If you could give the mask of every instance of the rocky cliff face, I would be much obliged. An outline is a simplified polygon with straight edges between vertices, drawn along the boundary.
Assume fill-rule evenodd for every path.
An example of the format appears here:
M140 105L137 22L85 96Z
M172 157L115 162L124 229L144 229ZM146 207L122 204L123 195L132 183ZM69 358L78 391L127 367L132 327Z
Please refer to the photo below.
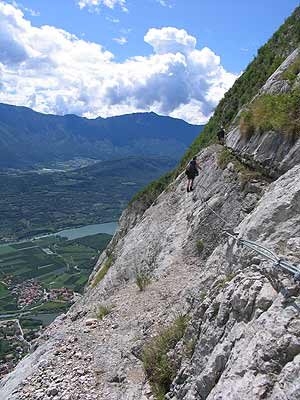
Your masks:
M283 156L269 160L270 153L264 147L265 136L257 137L253 143L242 143L238 131L234 127L228 138L228 144L236 153L226 162L226 152L222 146L212 145L198 154L202 169L192 193L186 193L186 177L182 174L159 197L153 205L145 211L142 204L136 204L122 214L120 229L106 251L101 255L84 296L65 315L60 317L50 326L39 340L34 349L0 385L0 399L21 400L47 400L95 399L126 400L154 399L154 394L159 391L152 377L145 373L143 363L143 350L180 316L185 316L185 325L182 334L173 342L165 355L164 373L168 373L169 383L164 386L165 398L170 400L215 399L286 399L293 400L300 399L300 288L292 277L253 252L237 246L236 242L224 235L224 229L236 232L241 237L261 243L292 263L299 264L300 256L300 165L295 142ZM140 277L146 277L144 290L140 291L136 283ZM286 154L294 154L283 169L280 165ZM260 165L263 173L259 173L242 164L241 160L252 167ZM276 141L273 136L269 136L273 151ZM276 174L272 175L268 166L276 168Z
M252 135L250 139L242 136L239 128L238 121L241 111L237 116L229 133L227 139L227 146L231 148L242 156L243 161L257 168L260 166L263 170L274 178L279 176L295 165L300 163L300 140L298 135L298 141L290 140L286 140L284 136L281 132L268 130L262 133L258 132ZM265 94L278 95L276 94L288 93L300 85L299 79L295 77L292 83L287 78L285 74L292 65L300 59L300 49L298 48L289 56L267 81L252 101L259 96Z

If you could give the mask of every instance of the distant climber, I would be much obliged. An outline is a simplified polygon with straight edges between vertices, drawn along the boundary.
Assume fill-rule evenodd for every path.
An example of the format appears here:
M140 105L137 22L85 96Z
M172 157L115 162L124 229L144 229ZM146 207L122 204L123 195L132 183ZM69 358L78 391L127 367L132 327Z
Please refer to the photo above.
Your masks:
M220 144L224 145L225 139L225 133L226 133L223 126L222 125L217 133L218 140Z
M193 184L195 177L199 175L198 169L202 169L201 168L198 161L197 162L197 157L193 157L193 158L189 163L186 169L186 174L188 179L187 186L187 192L189 192L193 191Z

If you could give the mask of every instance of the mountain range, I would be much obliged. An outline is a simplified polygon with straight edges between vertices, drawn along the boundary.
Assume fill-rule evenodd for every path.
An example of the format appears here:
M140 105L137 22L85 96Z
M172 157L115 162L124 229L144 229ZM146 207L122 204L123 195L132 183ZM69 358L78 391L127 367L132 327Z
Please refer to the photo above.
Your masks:
M98 160L104 160L122 158L134 156L156 156L167 157L174 160L178 160L189 145L201 131L202 126L191 125L182 120L164 116L160 116L152 112L148 113L138 113L106 118L89 119L73 115L58 116L39 113L28 108L4 104L0 104L0 168L19 168L56 161L64 161L79 157L94 158Z

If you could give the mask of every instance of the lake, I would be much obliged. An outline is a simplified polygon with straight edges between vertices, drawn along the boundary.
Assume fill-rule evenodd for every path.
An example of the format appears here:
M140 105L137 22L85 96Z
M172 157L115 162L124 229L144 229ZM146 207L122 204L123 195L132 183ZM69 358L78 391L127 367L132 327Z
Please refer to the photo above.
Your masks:
M97 224L93 225L89 225L78 228L66 229L58 232L54 235L58 235L62 237L66 237L69 240L77 239L83 237L97 234L102 233L104 233L112 235L114 234L118 226L118 222L111 222L109 223Z
M69 240L77 239L83 237L97 234L102 233L113 235L117 229L119 223L115 222L111 222L107 223L90 225L82 226L84 227L66 229L58 232L30 238L16 242L11 242L0 244L0 249L2 248L4 253L6 247L11 244L15 244L20 243L29 242L35 239L38 239L46 237L56 236L56 235L67 238Z

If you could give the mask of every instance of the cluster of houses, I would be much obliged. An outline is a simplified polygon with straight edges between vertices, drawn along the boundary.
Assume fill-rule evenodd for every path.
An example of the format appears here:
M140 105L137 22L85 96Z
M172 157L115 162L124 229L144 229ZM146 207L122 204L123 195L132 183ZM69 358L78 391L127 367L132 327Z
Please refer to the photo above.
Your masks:
M30 328L22 330L18 319L14 320L0 320L0 379L10 372L24 355L27 354L29 344L27 340L31 341L40 335L40 325L35 329ZM19 309L38 303L52 301L71 302L74 298L74 292L70 289L66 288L52 289L49 290L45 289L45 285L35 279L30 279L15 285L11 276L7 276L2 279L2 282L6 284L11 293L17 300L17 305Z
M43 288L42 284L38 281L34 279L31 279L19 284L18 284L12 288L11 293L17 298L17 302L18 308L22 308L36 303L42 301L53 301L57 300L66 301L70 301L73 299L74 293L72 290L67 288L51 289L48 291Z
M46 294L46 300L51 301L59 300L66 301L70 301L73 299L74 293L71 289L65 288L61 288L59 289L52 289L48 292Z
M42 286L38 281L34 279L30 279L16 285L11 291L12 295L13 295L17 298L17 302L18 308L22 308L33 304L36 303L42 299L43 299L44 295L44 291Z

